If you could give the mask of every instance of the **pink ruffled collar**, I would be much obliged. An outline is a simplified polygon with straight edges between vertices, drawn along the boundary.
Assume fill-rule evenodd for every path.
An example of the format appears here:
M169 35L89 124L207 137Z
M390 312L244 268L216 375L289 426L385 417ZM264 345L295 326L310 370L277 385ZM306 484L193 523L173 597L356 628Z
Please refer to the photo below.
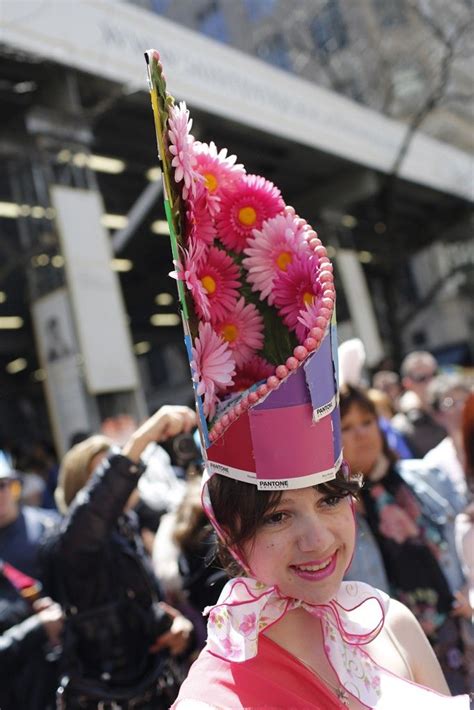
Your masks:
M335 598L323 605L311 605L300 600L283 597L275 587L269 587L252 578L240 577L229 581L222 591L217 604L204 610L208 617L208 634L207 649L214 655L233 662L243 662L257 655L259 634L282 618L287 612L300 607L321 619L325 653L341 685L366 707L381 710L391 710L395 707L428 707L432 710L469 710L469 696L446 697L397 676L375 663L363 647L378 636L383 627L390 597L365 583L343 582Z
M217 604L204 610L204 614L208 615L208 646L212 653L235 662L241 662L257 656L259 634L284 616L289 611L301 607L313 615L329 621L345 643L363 645L374 639L379 633L383 626L388 597L384 594L365 584L349 582L343 583L336 597L325 605L311 605L299 600L282 596L275 587L269 587L252 578L240 577L228 582L222 591ZM375 619L375 623L371 629L364 628L362 617Z

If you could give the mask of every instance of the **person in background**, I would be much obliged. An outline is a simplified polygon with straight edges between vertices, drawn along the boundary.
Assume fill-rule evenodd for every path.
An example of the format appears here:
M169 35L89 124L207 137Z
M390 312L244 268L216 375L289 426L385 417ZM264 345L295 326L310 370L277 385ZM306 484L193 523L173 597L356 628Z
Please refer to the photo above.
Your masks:
M43 483L38 507L55 510L54 495L54 491L57 482L58 468L58 463L54 448L50 442L46 440L35 440L27 444L24 450L20 451L17 459L18 463L18 467L21 471L34 476L33 481L37 476ZM36 479L35 487L39 495L40 482Z
M62 460L59 472L57 487L54 493L56 506L62 515L66 515L70 506L78 492L83 489L95 469L101 462L113 445L112 441L105 436L98 434L87 437L71 447Z
M55 694L57 670L54 653L60 644L63 625L63 614L60 606L47 597L41 597L41 585L35 580L22 573L7 563L0 560L0 707L4 710L51 710L55 707Z
M406 356L402 362L401 366L402 384L406 392L400 399L400 412L396 414L392 421L392 426L403 435L415 458L421 458L446 436L446 430L433 418L433 414L428 403L427 395L428 385L436 375L438 368L436 360L431 353L424 351L415 351Z
M465 453L463 443L462 420L464 407L470 392L470 388L461 376L450 374L436 376L428 386L427 399L436 419L446 430L447 436L423 457L429 466L438 468L449 478L460 500L461 507L465 507L467 503L467 487L465 469Z
M394 415L398 410L399 404L399 400L402 394L402 388L399 375L397 372L388 370L380 370L373 375L372 380L372 387L377 390L384 393L389 397Z
M162 687L170 675L163 669L169 653L179 655L187 649L191 640L192 624L174 609L161 602L161 594L139 537L135 518L127 510L136 493L137 482L145 467L140 457L150 444L190 430L195 424L195 413L186 407L164 406L135 431L121 449L110 449L110 441L103 436L93 437L80 443L65 456L61 466L57 495L58 504L66 511L60 531L43 549L43 560L48 572L49 593L64 606L66 617L64 647L62 658L63 678L58 692L62 707L91 709L101 704L145 709L166 707L172 701L175 687Z
M388 395L382 391L372 388L366 391L368 396L376 408L379 419L379 425L387 440L388 444L392 450L396 451L400 458L405 459L409 459L413 458L413 454L409 448L403 435L396 429L392 426L391 421L396 412Z
M0 558L5 560L24 573L36 579L41 579L41 571L39 561L39 549L42 539L58 524L59 516L55 512L34 507L21 505L21 479L19 474L13 469L6 459L2 458L0 462Z
M154 538L162 515L175 510L183 498L185 491L185 477L184 470L171 459L175 443L192 435L183 432L171 441L162 442L161 446L154 442L150 443L142 454L141 459L146 467L138 482L137 490L134 498L133 505L138 517L140 532L148 554L152 554ZM126 442L137 426L133 418L126 414L121 414L115 417L110 417L102 422L101 433L107 436L116 446L121 446Z
M187 482L187 489L183 500L176 510L163 516L155 540L153 552L153 563L155 572L170 604L177 606L185 615L193 620L196 637L196 645L198 649L203 647L206 636L206 625L202 614L206 607L216 603L222 589L228 578L221 566L215 559L215 534L202 507L200 492L201 476L197 474Z
M452 587L459 591L464 581L459 564L453 565L457 560L456 550L447 548L443 527L447 520L448 505L423 479L419 471L425 466L422 461L399 461L389 448L379 427L375 407L363 389L347 386L340 389L340 399L344 455L352 471L363 474L364 482L360 497L359 514L365 517L380 550L392 595L407 605L419 620L434 648L452 691L461 693L465 688L465 682L459 626L452 614L464 613L464 607L457 609ZM353 564L361 567L356 554L366 554L365 547L357 548ZM452 586L447 583L448 575Z
M21 481L22 486L21 497L21 504L37 508L42 507L46 485L44 480L39 474L27 472L22 474Z
M464 511L457 516L455 523L455 534L457 550L466 580L466 591L471 609L474 610L474 393L471 393L466 400L463 413L462 430L463 445L468 503ZM474 692L474 612L469 621L462 626L463 635L466 651L466 661L471 685L470 690Z

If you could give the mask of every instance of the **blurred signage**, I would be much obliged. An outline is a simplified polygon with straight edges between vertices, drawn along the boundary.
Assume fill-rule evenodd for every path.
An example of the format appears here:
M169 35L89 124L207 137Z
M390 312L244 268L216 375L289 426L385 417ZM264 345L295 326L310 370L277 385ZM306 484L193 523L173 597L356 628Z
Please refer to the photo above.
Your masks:
M68 450L71 437L75 432L91 430L91 422L88 412L86 391L81 371L81 362L71 315L70 305L66 289L59 289L41 298L32 304L32 315L39 359L46 376L44 382L49 413L56 447L61 457Z
M138 386L138 378L122 296L117 276L111 269L111 248L108 234L100 222L104 209L99 192L59 186L54 186L51 190L52 204L56 211L56 218L65 264L67 279L75 322L84 363L84 369L88 392L94 394L132 390Z
M20 0L2 0L0 23L0 42L123 84L128 87L124 91L146 90L144 51L152 47L159 49L172 93L192 106L341 157L384 172L390 172L404 138L406 126L335 93L280 70L234 49L223 45L131 4L109 0ZM414 139L400 170L401 177L467 198L472 194L473 159L467 153L419 133Z

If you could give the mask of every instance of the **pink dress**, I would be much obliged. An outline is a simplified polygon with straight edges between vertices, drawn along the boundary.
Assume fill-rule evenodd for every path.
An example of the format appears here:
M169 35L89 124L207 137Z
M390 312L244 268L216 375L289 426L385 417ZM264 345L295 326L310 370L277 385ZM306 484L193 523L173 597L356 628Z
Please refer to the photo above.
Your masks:
M343 582L334 598L325 604L315 605L280 595L276 587L269 587L254 579L241 577L229 581L222 591L218 603L205 611L209 613L207 646L191 669L174 707L178 710L183 700L183 710L194 706L188 702L203 703L202 707L267 709L274 708L320 708L324 710L340 710L345 706L321 681L294 656L270 640L262 633L293 609L300 607L321 619L324 651L341 688L358 700L364 708L382 710L418 709L429 710L469 710L469 696L447 697L396 675L373 660L364 648L378 635L384 623L390 597L364 583Z
M193 665L173 708L179 709L179 701L188 700L200 701L214 707L225 709L257 708L261 710L280 708L313 708L317 710L345 710L340 702L317 677L292 655L262 634L259 641L258 655L243 663L227 661L213 655L206 647Z

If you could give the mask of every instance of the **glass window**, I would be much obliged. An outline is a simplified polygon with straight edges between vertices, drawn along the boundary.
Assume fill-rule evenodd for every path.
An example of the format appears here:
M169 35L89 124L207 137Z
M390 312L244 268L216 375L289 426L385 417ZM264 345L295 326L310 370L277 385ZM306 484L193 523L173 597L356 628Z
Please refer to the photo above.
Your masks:
M150 4L152 11L158 14L166 14L169 7L171 3L171 0L150 0Z
M384 27L395 27L404 25L406 22L404 0L398 0L395 2L392 0L373 0L374 8L379 19L380 24Z
M199 31L208 36L219 41L226 43L230 42L230 36L223 12L218 6L217 2L210 2L207 8L199 13L197 17L197 27Z
M284 37L280 34L276 34L267 40L259 44L257 48L257 54L261 59L278 67L287 70L291 70L291 64L286 43Z
M248 15L252 22L257 22L272 14L273 11L276 4L276 0L244 0L244 5L246 6Z
M313 19L310 26L310 31L315 45L324 53L330 53L341 49L347 46L348 40L345 23L340 10L338 0L328 0L322 9Z

